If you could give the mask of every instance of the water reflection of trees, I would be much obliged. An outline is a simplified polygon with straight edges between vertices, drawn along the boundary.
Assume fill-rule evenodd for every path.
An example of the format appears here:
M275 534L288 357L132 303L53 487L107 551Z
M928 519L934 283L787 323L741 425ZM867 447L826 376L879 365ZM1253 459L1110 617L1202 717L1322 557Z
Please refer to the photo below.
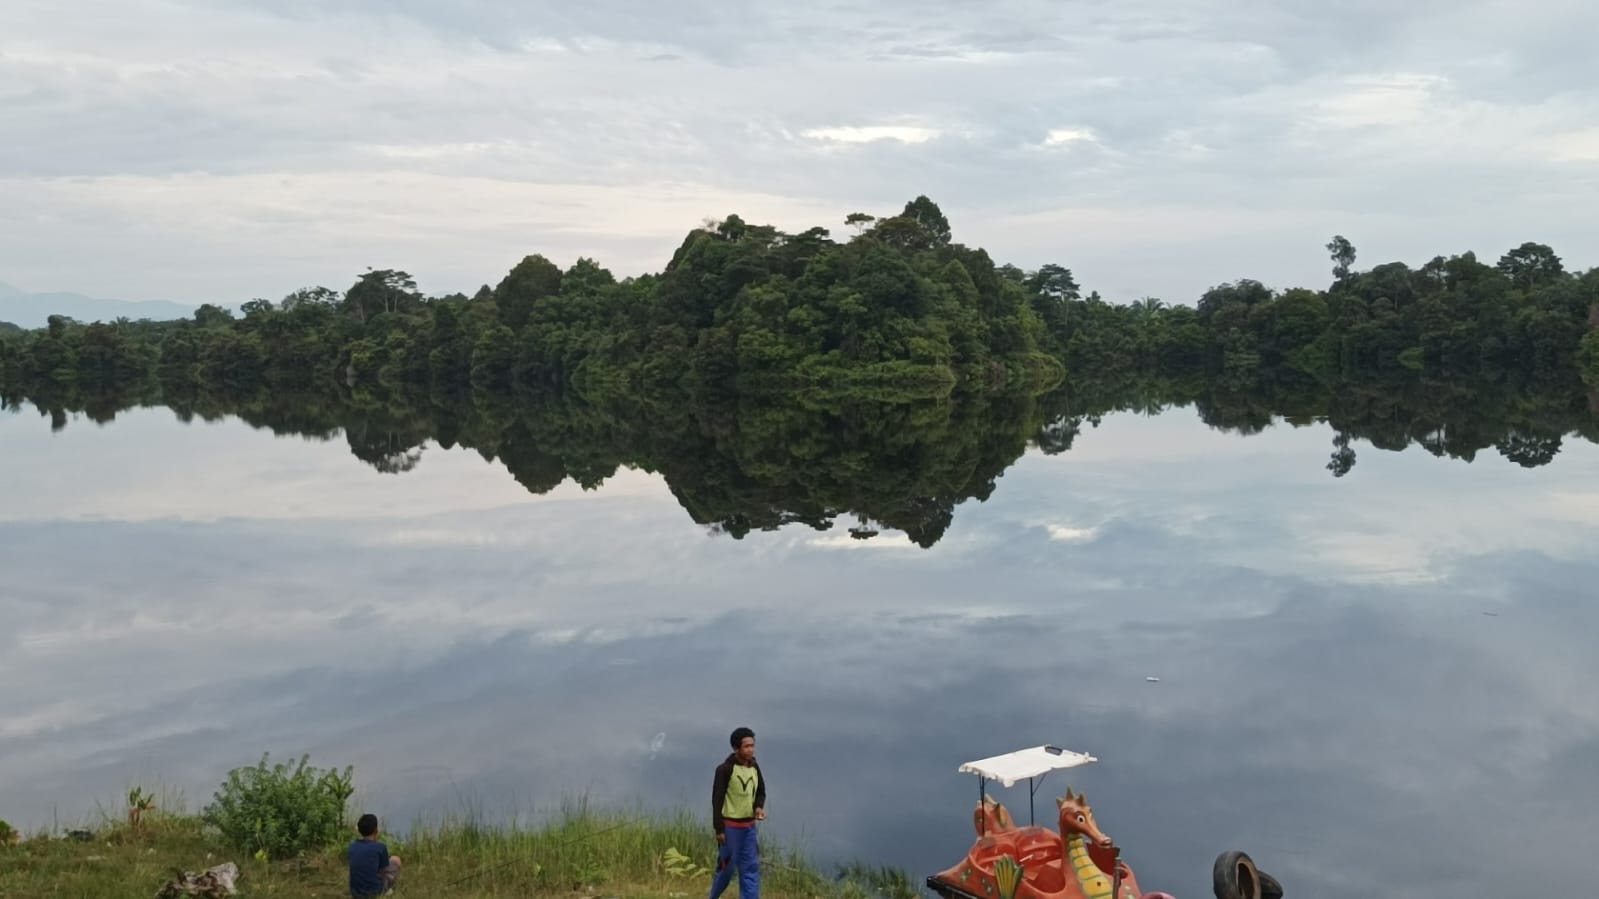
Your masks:
M595 404L568 397L463 392L405 395L257 392L244 395L167 391L148 385L91 395L72 390L0 398L5 407L33 407L59 431L75 412L103 424L131 406L167 405L183 421L237 417L253 426L321 441L343 439L356 458L384 473L405 473L423 462L427 443L465 447L503 465L522 488L541 495L570 480L584 488L598 487L625 466L660 474L690 518L713 533L734 537L796 525L825 530L842 521L853 539L871 539L893 529L924 548L935 544L952 524L958 504L990 497L1001 474L1031 447L1045 454L1068 453L1080 436L1113 414L1150 414L1189 407L1211 428L1246 436L1274 427L1326 425L1333 429L1331 454L1319 461L1334 477L1350 476L1357 464L1356 442L1387 452L1417 446L1433 456L1470 462L1489 448L1523 468L1549 465L1570 438L1599 442L1599 396L1580 388L1531 390L1509 382L1471 384L1412 382L1326 385L1310 381L1253 384L1248 390L1205 381L1092 383L1081 380L1045 397L971 397L942 401L886 402L861 398L814 402L792 397L626 397Z

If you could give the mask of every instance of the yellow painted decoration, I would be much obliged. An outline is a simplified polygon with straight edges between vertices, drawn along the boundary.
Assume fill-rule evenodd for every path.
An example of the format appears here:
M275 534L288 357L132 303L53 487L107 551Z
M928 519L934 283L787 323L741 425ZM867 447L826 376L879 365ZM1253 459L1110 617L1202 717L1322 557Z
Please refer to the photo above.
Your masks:
M999 890L999 899L1014 899L1017 886L1022 881L1023 868L1015 859L1008 855L1003 855L994 862L994 874Z
M1111 882L1089 855L1086 844L1080 835L1074 834L1067 840L1068 850L1067 855L1077 876L1077 882L1084 899L1114 899Z

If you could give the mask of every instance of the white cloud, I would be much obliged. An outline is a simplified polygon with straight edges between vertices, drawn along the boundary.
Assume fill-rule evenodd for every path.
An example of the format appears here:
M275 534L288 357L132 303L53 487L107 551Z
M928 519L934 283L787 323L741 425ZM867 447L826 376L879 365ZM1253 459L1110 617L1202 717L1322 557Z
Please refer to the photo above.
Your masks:
M580 256L596 257L620 276L660 270L684 232L706 218L758 207L764 220L797 230L840 218L836 206L810 200L732 193L707 184L656 182L617 186L432 173L388 166L362 171L336 172L146 175L0 180L0 195L50 215L8 235L12 248L33 245L40 259L87 227L123 228L124 250L143 255L142 271L158 277L171 293L198 299L278 298L308 283L344 289L365 266L406 268L429 293L470 292L483 283L494 283L526 254L540 252L566 266ZM197 255L238 260L232 272L193 265ZM115 285L115 271L105 271L103 283L85 285L109 296L126 295ZM46 271L13 265L27 274L14 279L29 284L51 283ZM410 153L413 159L459 155L439 150Z
M1348 79L1347 88L1315 101L1315 118L1319 123L1338 128L1354 128L1411 123L1427 112L1427 107L1448 84L1448 80L1436 75L1402 73L1389 75Z
M1599 492L1580 490L1564 490L1547 497L1546 512L1550 517L1581 525L1599 526Z
M1086 543L1094 541L1099 535L1098 528L1090 527L1086 528L1055 524L1045 527L1052 541L1071 543Z
M894 141L907 144L920 144L937 138L940 133L937 129L917 126L886 126L844 126L808 129L802 132L803 136L815 140L840 143L869 143L883 141Z
M1098 139L1091 130L1082 128L1057 128L1051 130L1047 133L1043 142L1044 146L1051 147L1063 146L1080 143L1098 143Z
M475 157L498 150L516 152L519 146L516 142L502 141L480 141L474 142L399 144L377 144L363 148L379 156L390 159L432 159L466 157Z
M882 533L863 540L844 533L836 533L820 537L811 538L806 544L813 548L827 550L909 550L919 552L922 551L902 533Z
M95 706L78 699L69 699L49 703L29 709L19 714L12 714L0 719L0 739L14 739L33 736L96 720L116 709Z
M237 517L244 507L256 521L345 522L387 517L403 510L419 516L485 512L519 506L572 501L585 493L571 480L541 496L506 487L508 476L502 464L486 465L477 453L458 447L446 450L429 440L415 469L399 476L380 473L354 458L341 432L328 441L271 436L235 420L182 424L166 409L125 411L106 429L78 420L57 436L25 416L0 416L0 428L16 477L0 476L0 523L28 521L215 522ZM463 528L413 526L384 531L371 542L385 545L469 545L512 540L514 535ZM632 502L670 496L660 476L624 467L607 481L607 493ZM256 460L252 478L242 483L228 467L194 465L194 459L226 459L247 451ZM182 440L183 453L154 449L169 440ZM91 464L106 453L120 458L114 467ZM395 493L396 477L405 479L405 496Z
M1553 159L1560 162L1599 162L1599 127L1595 127L1556 135L1549 141Z

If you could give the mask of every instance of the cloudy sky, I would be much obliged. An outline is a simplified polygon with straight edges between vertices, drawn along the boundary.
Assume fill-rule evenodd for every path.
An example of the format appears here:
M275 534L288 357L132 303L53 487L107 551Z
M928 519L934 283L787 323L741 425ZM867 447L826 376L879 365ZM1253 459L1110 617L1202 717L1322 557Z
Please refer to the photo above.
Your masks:
M1114 301L1153 295L1189 303L1209 284L1251 276L1278 287L1327 281L1324 242L1335 231L1354 240L1364 265L1472 250L1491 258L1526 239L1550 243L1576 268L1599 264L1585 242L1599 185L1599 67L1586 41L1599 30L1599 6L1588 0L1533 1L1091 0L716 2L354 0L350 3L8 0L0 9L0 280L31 291L71 290L130 299L236 302L317 283L343 288L366 266L406 268L432 294L493 283L524 254L540 251L564 264L589 254L623 275L659 270L688 228L729 213L791 229L841 225L849 211L890 212L921 192L941 203L959 239L1023 267L1059 261Z

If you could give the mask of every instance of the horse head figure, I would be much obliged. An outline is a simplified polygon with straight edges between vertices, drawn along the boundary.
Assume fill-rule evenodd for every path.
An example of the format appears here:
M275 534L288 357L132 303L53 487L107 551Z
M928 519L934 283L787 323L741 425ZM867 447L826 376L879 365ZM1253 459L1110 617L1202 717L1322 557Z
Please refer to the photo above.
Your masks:
M1108 850L1114 845L1111 838L1102 833L1095 822L1091 809L1085 797L1080 793L1074 795L1069 787L1064 797L1056 800L1059 810L1059 829L1062 840L1069 840L1072 835L1082 835L1089 843Z
M1015 826L1005 806L985 793L979 806L974 810L973 817L974 828L979 836L1014 830Z

